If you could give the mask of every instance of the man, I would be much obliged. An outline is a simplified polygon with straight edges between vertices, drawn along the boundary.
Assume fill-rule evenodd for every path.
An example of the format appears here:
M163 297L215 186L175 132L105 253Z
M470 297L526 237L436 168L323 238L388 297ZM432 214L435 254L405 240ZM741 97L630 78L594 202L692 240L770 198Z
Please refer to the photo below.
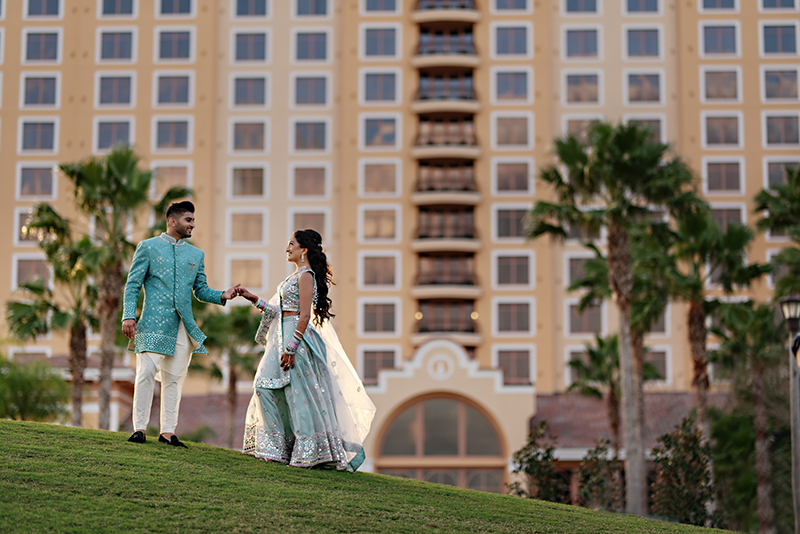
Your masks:
M192 313L192 291L198 300L224 306L227 300L235 297L238 284L224 292L208 288L204 269L204 252L186 242L195 227L194 206L190 201L171 204L166 213L167 231L159 236L140 242L136 249L128 276L124 294L122 331L130 340L127 349L136 352L137 364L132 415L134 432L128 441L144 444L146 427L149 420L156 378L161 382L160 429L159 442L178 447L186 447L174 433L177 424L182 387L188 368L192 353L208 353L202 344L206 338L195 322ZM142 314L137 324L135 316L138 296L143 287L145 296Z

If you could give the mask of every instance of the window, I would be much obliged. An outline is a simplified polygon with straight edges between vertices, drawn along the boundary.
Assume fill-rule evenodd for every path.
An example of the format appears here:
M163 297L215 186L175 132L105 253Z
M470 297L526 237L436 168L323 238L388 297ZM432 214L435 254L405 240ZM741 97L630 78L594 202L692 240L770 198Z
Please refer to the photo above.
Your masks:
M318 212L298 212L294 214L292 219L294 224L294 229L314 229L323 236L325 235L325 214Z
M263 168L234 168L232 175L232 196L237 197L263 196L265 191L265 177Z
M707 190L710 192L724 192L728 191L739 192L741 188L741 164L737 161L729 161L725 162L707 162L706 166L707 184Z
M496 187L497 193L530 193L530 183L531 171L527 162L502 162L496 164Z
M474 318L474 301L470 300L419 300L419 314L423 316L417 323L416 331L421 333L438 332L454 332L471 333L476 332L476 322Z
M568 103L599 103L599 74L567 74L566 79L567 88L566 95L566 99Z
M735 9L735 0L702 0L702 6L704 10L723 9Z
M160 15L168 15L191 14L192 0L161 0Z
M496 143L496 147L527 147L530 141L529 128L529 122L527 117L496 117L495 127Z
M576 361L581 361L587 368L589 364L589 357L585 350L582 351L574 350L568 352L567 367L567 381L568 385L576 382L585 377L585 368L581 367L575 367L569 364L569 362Z
M397 0L365 0L367 12L392 12L396 11L397 7Z
M101 76L99 79L99 90L98 103L102 106L126 106L132 104L132 80L130 76Z
M705 119L705 127L706 131L705 138L706 145L739 145L739 118L736 116L707 116Z
M496 30L496 55L528 55L528 27L498 27Z
M363 284L366 286L394 286L396 283L396 270L397 262L395 257L391 256L365 256L362 263L363 273Z
M796 0L762 0L764 9L791 9L795 8L795 4Z
M659 351L647 350L644 355L644 362L652 365L656 372L656 377L650 380L659 381L667 381L667 355L665 351Z
M475 262L473 254L455 253L432 253L430 254L420 254L416 279L414 283L416 286L437 285L460 285L473 286L477 284L474 266Z
M570 135L576 138L582 146L588 146L589 141L588 136L591 129L598 121L597 119L579 118L581 119L571 119L567 118L564 130L566 135Z
M164 60L187 60L191 59L191 33L188 31L162 31L159 35L159 54L158 58Z
M727 232L728 226L735 224L743 224L742 211L740 208L712 208L711 212L711 216L714 222L719 225L723 232Z
M158 76L158 104L162 105L175 104L190 104L190 80L189 76Z
M395 333L395 320L396 306L392 303L374 303L363 305L363 329L365 333Z
M397 211L393 209L364 209L363 214L362 232L364 240L394 240L397 236Z
M367 102L396 102L396 91L397 75L394 73L366 73L364 76L364 100Z
M129 31L121 32L107 32L105 31L101 33L101 50L100 57L101 61L119 60L122 61L133 59L133 32Z
M362 379L364 385L376 385L378 382L378 372L383 369L394 369L395 350L367 350L363 352L363 374Z
M363 180L362 190L365 195L385 195L397 193L397 175L398 169L396 163L364 163L362 172Z
M738 93L738 71L726 71L708 70L703 73L704 77L704 91L705 99L710 101L717 100L737 100L739 96Z
M267 40L266 33L237 33L235 37L235 61L265 61L267 57Z
M800 134L798 121L800 120L800 115L795 114L790 116L766 116L766 139L767 145L795 145L800 144Z
M102 15L133 15L134 0L103 0L102 7Z
M496 100L500 102L509 102L524 101L528 100L529 89L528 72L495 72L495 88Z
M658 143L664 143L664 134L662 128L662 120L659 118L633 118L628 121L629 124L635 124L642 128L649 130L650 134L648 137L648 141Z
M32 17L38 17L42 16L49 17L60 16L60 0L28 0L28 5L27 16Z
M26 36L26 53L25 57L26 61L57 61L60 59L59 50L59 34L55 32L29 32Z
M24 106L57 106L57 97L58 85L56 77L45 77L32 76L24 78Z
M793 25L780 26L778 25L763 25L763 42L765 54L797 54L797 26Z
M798 71L796 68L791 70L764 70L764 93L765 99L784 100L798 100Z
M325 16L327 13L327 0L296 0L297 4L297 16Z
M500 11L507 10L527 10L527 0L495 0L496 10Z
M568 58L598 58L598 31L594 29L586 29L584 30L566 30L566 53Z
M267 15L267 0L236 0L236 15L240 17L253 16L261 16L263 17Z
M736 37L736 26L703 26L703 49L705 54L737 54Z
M364 146L368 148L395 147L397 142L397 120L394 118L366 118L363 123L364 139Z
M156 122L156 149L187 149L189 146L189 125L188 121L176 121L160 120Z
M474 222L474 208L443 208L420 207L419 212L419 220L416 238L421 239L448 239L463 238L474 239L476 234Z
M365 32L365 57L392 57L396 55L396 30L393 28L367 28Z
M159 200L172 188L187 188L190 186L189 179L189 168L185 165L159 165L153 169L153 198Z
M239 106L264 106L266 103L266 77L238 77L234 79L234 105Z
M130 145L131 125L129 121L99 121L96 126L97 130L97 136L96 149L105 151L110 149L117 145Z
M474 39L471 26L458 28L452 28L428 27L424 26L420 28L419 45L417 51L418 55L449 54L466 54L475 55ZM435 8L435 3L430 5Z
M597 13L597 0L564 0L566 4L566 13Z
M579 304L569 304L569 334L601 333L602 327L602 309L600 305L590 305L585 308L583 312L579 312Z
M54 198L56 193L53 167L22 166L18 172L18 195L20 199Z
M659 74L627 74L628 84L628 103L660 103L661 99L660 90L660 78Z
M793 161L771 161L767 162L767 179L768 187L773 187L777 185L786 183L787 179L787 169L796 170L800 167L800 161L795 160Z
M628 56L632 58L655 58L659 57L659 33L657 29L629 29L627 32L627 44Z
M265 148L266 124L262 122L248 122L244 123L234 123L233 128L233 150L252 150L263 151Z
M239 283L248 288L259 288L264 286L264 263L262 259L250 258L237 258L229 260L230 282Z
M230 213L230 243L235 244L261 243L265 240L264 223L264 213Z
M626 0L627 12L630 13L658 13L658 0Z
M326 169L323 167L294 167L293 190L294 197L323 197L326 193Z
M531 329L530 320L532 311L530 303L526 302L521 302L509 303L499 302L497 305L497 331L500 333L524 332L529 333Z
M591 258L579 257L573 257L568 259L568 286L585 279L586 275L585 270L585 265Z
M294 136L294 150L326 150L326 124L323 122L296 122Z
M27 121L22 123L22 132L21 147L22 151L56 151L56 124L53 122L29 122Z
M531 355L529 350L497 350L497 367L503 371L504 385L519 385L532 383L530 363L531 359Z
M665 308L648 330L648 334L666 334L667 330L667 313L670 308Z
M498 209L496 213L497 229L497 238L525 238L525 222L527 214L527 209Z
M529 286L532 280L530 276L531 268L531 257L527 255L502 255L496 257L497 273L497 286Z
M50 284L50 270L45 259L37 259L22 257L15 257L15 272L16 276L14 282L15 288L27 283L32 282L37 279L43 280L47 286Z
M301 32L296 33L296 59L300 61L325 61L327 58L327 33Z
M326 99L327 81L325 77L298 76L295 80L295 105L326 105Z
M15 212L15 245L36 245L39 241L39 237L43 232L39 229L32 229L27 226L32 217L32 211L24 208Z

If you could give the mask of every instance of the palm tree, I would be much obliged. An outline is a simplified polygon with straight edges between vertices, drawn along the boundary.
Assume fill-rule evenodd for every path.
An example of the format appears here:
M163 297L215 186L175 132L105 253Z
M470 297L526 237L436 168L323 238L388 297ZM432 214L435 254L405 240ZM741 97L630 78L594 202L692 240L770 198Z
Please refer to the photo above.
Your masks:
M558 161L544 170L540 177L554 192L554 202L537 202L531 213L530 237L536 238L546 234L559 238L567 237L567 227L595 229L606 227L609 283L620 318L620 374L627 480L626 489L626 510L641 515L645 512L645 486L644 451L639 417L636 407L631 331L631 303L633 299L633 280L629 228L633 222L649 217L653 210L665 209L671 212L685 210L699 201L694 190L691 172L679 158L667 159L669 146L649 140L649 131L634 125L613 125L599 122L588 131L588 145L584 146L572 135L555 141L555 155ZM566 178L559 169L559 165L566 167Z
M9 300L6 304L9 329L13 336L21 340L31 340L55 330L69 330L69 366L71 377L71 424L79 427L82 423L82 396L86 363L86 339L88 326L97 326L93 311L97 298L97 289L91 282L91 278L97 271L97 260L98 250L86 235L75 242L68 221L62 218L47 205L41 204L36 207L33 215L26 228L30 232L36 232L40 238L39 246L44 250L48 264L52 270L54 290L49 288L40 278L20 286L25 296L25 300Z
M753 426L755 433L755 467L757 479L757 515L761 533L771 532L773 515L771 499L770 466L770 441L768 433L767 373L784 363L786 331L783 320L776 321L774 306L750 302L722 304L718 311L719 325L711 330L722 339L718 349L712 355L715 362L734 369L734 379L739 389L748 391L753 407Z

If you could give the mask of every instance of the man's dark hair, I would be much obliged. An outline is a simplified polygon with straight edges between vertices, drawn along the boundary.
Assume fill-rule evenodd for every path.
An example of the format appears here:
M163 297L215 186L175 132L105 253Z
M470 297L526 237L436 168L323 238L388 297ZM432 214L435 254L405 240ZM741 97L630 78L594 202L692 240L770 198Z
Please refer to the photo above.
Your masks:
M192 202L188 201L182 201L180 202L172 203L167 210L166 215L166 219L169 219L173 217L180 218L185 212L193 213L195 212L195 208Z

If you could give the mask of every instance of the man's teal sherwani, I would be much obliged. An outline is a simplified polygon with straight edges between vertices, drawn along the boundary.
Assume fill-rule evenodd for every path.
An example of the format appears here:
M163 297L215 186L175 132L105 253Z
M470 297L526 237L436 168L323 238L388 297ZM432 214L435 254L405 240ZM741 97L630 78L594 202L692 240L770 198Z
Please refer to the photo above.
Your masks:
M225 306L220 297L224 292L209 288L204 270L204 252L181 239L177 241L163 232L159 237L150 238L139 243L135 251L124 292L123 319L135 319L136 307L140 289L144 289L145 297L142 315L137 323L135 338L128 344L128 349L137 353L150 352L174 356L179 324L181 319L196 353L208 353L202 344L207 336L200 330L193 318L191 296L193 291L196 298L201 301Z

